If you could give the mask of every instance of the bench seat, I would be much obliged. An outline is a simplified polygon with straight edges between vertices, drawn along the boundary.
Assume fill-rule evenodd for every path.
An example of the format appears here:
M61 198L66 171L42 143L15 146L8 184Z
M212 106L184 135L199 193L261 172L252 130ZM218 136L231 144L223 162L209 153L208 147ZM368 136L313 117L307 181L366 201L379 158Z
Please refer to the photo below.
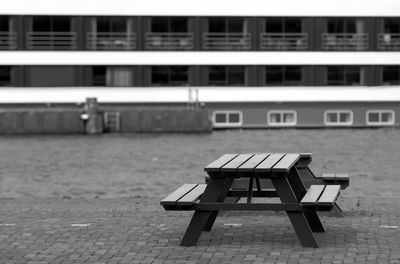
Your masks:
M300 203L303 206L311 206L328 207L332 207L333 209L334 204L340 193L341 186L339 185L311 185L306 194L302 199Z
M176 190L161 201L160 203L164 208L166 210L193 210L195 209L194 205L200 198L206 188L206 184L184 184Z
M338 174L332 173L325 173L318 177L317 177L318 179L334 181L349 181L349 177L348 174L342 174L336 173Z

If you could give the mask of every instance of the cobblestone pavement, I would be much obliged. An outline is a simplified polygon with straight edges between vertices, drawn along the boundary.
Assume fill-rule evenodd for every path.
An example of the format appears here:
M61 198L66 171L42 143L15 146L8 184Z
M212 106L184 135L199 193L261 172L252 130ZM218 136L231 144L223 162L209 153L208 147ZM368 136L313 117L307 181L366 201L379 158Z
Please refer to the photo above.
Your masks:
M396 199L380 197L362 198L343 196L340 202L346 212L344 217L336 217L324 212L321 217L327 232L315 235L321 247L316 249L301 247L286 215L280 212L251 213L237 212L224 214L218 218L211 232L202 234L197 247L180 247L179 243L193 212L179 212L163 211L158 198L146 197L111 199L57 199L53 198L13 199L0 199L0 263L33 263L37 264L52 263L68 264L77 263L106 263L110 264L125 263L400 263L400 206Z

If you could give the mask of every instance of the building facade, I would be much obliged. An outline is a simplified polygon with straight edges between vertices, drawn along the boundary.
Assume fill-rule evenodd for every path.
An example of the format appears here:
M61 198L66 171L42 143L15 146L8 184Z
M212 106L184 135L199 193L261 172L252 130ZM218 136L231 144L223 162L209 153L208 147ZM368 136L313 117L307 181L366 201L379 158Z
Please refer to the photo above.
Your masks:
M326 12L330 7L315 7L313 13L307 12L307 3L294 14L273 9L255 12L262 1L249 1L256 5L242 12L237 8L234 14L217 6L214 11L195 14L188 6L179 11L160 11L161 7L146 12L146 8L128 13L88 11L83 16L80 12L66 11L29 12L13 13L11 9L0 14L0 86L1 104L75 104L78 95L100 97L105 91L113 93L109 98L100 98L110 109L119 107L123 104L132 106L146 104L184 105L194 101L202 107L208 108L215 127L298 127L331 126L357 127L382 125L395 126L400 123L395 117L400 115L399 98L396 87L400 84L400 16L388 6L383 5L372 14L359 12ZM170 100L161 97L160 89L177 90L187 95ZM349 93L362 94L371 87L370 97L360 100ZM229 98L232 92L245 94L235 100ZM306 100L316 93L321 94L318 98ZM143 93L147 94L147 99L138 99ZM24 99L15 94L24 91ZM44 97L36 99L38 90ZM376 94L382 94L381 98L378 102ZM64 92L62 98L55 95ZM295 98L287 100L293 93Z

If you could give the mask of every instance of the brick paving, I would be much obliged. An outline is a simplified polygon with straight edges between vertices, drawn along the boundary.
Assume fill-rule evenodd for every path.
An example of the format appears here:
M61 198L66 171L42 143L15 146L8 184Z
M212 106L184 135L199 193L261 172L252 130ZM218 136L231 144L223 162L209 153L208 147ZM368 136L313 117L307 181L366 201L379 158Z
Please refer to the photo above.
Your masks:
M116 135L93 137L2 137L0 143L0 263L49 263L53 264L124 263L400 263L400 184L398 170L400 155L400 134L398 129L378 130L289 130L238 130L215 132L209 135ZM266 152L312 152L314 160L311 167L316 174L335 172L349 173L351 180L349 188L343 191L340 202L346 212L343 218L323 213L321 219L326 229L325 233L315 235L321 248L302 248L285 213L264 212L249 213L245 212L225 213L218 218L211 232L203 233L196 247L180 247L179 244L193 212L166 212L159 204L160 200L183 183L199 183L204 181L203 166L223 153Z
M356 198L343 196L339 201L346 211L344 217L335 217L327 213L320 214L326 230L324 234L315 234L321 247L316 249L301 247L286 215L280 212L263 212L249 213L239 212L225 213L218 218L211 232L203 233L197 247L180 247L179 243L193 212L179 212L163 211L158 198L150 197L107 199L68 199L40 198L0 199L0 263L28 263L33 264L58 263L62 264L91 263L119 264L128 263L400 263L400 206L396 199L380 197Z

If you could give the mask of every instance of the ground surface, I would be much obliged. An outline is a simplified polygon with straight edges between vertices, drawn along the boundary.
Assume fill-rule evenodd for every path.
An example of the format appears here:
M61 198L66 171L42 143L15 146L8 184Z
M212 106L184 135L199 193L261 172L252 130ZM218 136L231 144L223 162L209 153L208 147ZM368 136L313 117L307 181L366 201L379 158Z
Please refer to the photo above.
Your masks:
M400 263L400 150L400 131L391 129L371 130L273 130L221 131L208 135L156 135L52 136L13 137L7 136L0 137L0 251L0 263L226 263ZM301 247L285 213L230 213L218 218L211 232L202 234L198 246L187 248L178 246L192 213L188 212L165 212L159 204L159 200L185 182L203 182L202 167L223 153L246 152L313 152L312 170L317 174L324 172L348 172L351 177L350 187L341 194L340 202L346 212L343 218L325 214L321 218L327 231L316 236L321 248L311 249Z

